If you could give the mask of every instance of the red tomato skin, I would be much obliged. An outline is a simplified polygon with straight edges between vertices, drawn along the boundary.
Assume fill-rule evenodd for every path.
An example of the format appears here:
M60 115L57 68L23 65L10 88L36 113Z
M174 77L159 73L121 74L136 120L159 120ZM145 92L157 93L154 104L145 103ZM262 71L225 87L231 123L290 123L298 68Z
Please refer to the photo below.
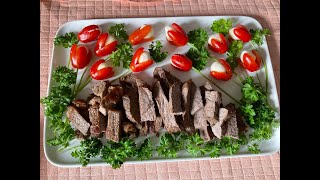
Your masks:
M208 46L212 51L220 54L224 54L228 49L228 47L226 39L223 35L224 34L219 33L219 34L221 41L218 40L213 38L211 40L211 44L208 44Z
M255 71L259 70L261 63L261 57L259 53L255 50L250 51L256 56L256 59L253 59L250 55L246 53L245 53L242 58L241 56L243 62L242 63L244 68L251 72L255 72Z
M245 42L249 42L251 39L251 35L247 29L242 25L238 24L233 31L236 36L242 41Z
M101 33L101 28L97 25L91 25L84 27L78 34L78 40L83 43L91 42L92 41L97 40Z
M92 55L90 50L84 46L79 45L75 44L71 47L70 54L70 58L72 66L77 69L82 69L87 66L90 62Z
M96 45L94 49L94 51L96 55L96 56L100 57L105 56L110 54L115 50L117 45L117 41L114 41L109 44L105 44L109 36L109 34L107 33L103 33L105 34L101 34L97 41Z
M182 27L175 23L174 23L170 26L175 30L169 30L167 33L167 34L170 38L172 40L168 40L168 38L166 39L170 42L169 43L175 46L183 46L187 44L189 40L188 37Z
M113 68L111 67L103 68L99 70L97 70L100 64L105 62L105 60L101 59L97 61L93 64L93 65L90 70L90 74L92 78L96 80L100 80L107 79L113 76L114 74Z
M192 61L187 57L181 54L174 54L171 59L171 62L172 66L181 71L185 71L185 72L189 71L192 67Z
M133 45L135 45L150 41L151 41L155 38L153 37L149 38L145 38L145 36L147 36L150 31L151 31L152 27L151 25L148 25L144 26L141 30L140 28L136 29L133 33L130 34L129 38L128 38L130 43Z
M144 51L143 52L144 48L142 47L141 47L138 49L137 50L133 56L132 60L130 64L130 68L132 72L138 72L142 71L146 69L151 65L153 64L153 60L151 59L141 63L139 63L139 60L141 55Z
M226 72L220 72L210 71L210 75L216 79L219 80L227 81L227 80L231 79L232 75L232 71L230 66L225 60L221 59L217 60L223 65L226 70Z

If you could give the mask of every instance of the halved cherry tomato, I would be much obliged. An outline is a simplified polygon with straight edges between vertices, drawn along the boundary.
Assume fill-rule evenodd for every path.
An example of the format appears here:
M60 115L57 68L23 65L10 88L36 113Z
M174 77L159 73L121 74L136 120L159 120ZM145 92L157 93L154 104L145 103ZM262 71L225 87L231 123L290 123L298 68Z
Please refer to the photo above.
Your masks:
M173 22L171 26L166 26L165 28L166 34L166 38L170 44L177 46L183 46L187 44L189 39L188 38L187 34L185 32L178 24L174 23Z
M184 71L189 71L192 67L192 61L187 57L181 54L174 54L171 59L171 62L172 66L173 66L179 70Z
M236 27L232 28L229 30L229 34L233 40L240 40L244 42L249 42L251 39L251 34L249 32L243 25L239 24Z
M136 30L131 34L130 34L129 38L129 42L133 45L135 45L146 42L151 41L154 39L153 34L153 29L151 25L144 25L142 26Z
M90 62L91 58L92 55L90 50L86 47L81 45L74 44L71 48L70 53L70 57L71 63L73 67L78 69L82 69L87 66Z
M106 60L101 59L97 61L93 64L93 65L90 70L90 74L93 79L100 80L106 79L112 77L114 74L114 72L111 66L110 68L105 61Z
M149 67L149 66L153 64L153 61L149 53L150 52L144 51L143 52L144 48L142 47L140 47L135 53L133 56L130 66L130 69L134 72L139 72L144 70Z
M112 53L116 48L117 44L117 40L111 34L105 33L103 34L101 34L98 39L94 50L95 54L99 57L105 56Z
M220 34L215 34L210 36L208 40L208 47L213 51L220 54L224 54L228 49L227 41L226 40L223 34L219 33Z
M242 52L240 56L240 65L251 72L257 71L260 67L261 63L261 57L259 53L255 50L250 51L252 52L244 51Z
M101 33L101 29L100 26L96 25L91 25L87 26L81 30L78 34L78 40L81 42L85 43L90 42L95 40L99 37Z
M217 61L213 62L211 66L210 71L211 76L218 80L222 80L226 81L230 79L231 79L232 75L232 71L230 66L225 60L221 59L220 59Z

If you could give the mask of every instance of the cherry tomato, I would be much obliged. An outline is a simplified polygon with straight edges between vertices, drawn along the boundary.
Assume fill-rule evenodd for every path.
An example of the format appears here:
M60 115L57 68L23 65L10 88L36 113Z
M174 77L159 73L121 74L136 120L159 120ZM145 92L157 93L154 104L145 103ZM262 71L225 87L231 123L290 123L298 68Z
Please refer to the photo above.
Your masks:
M103 34L101 34L98 39L94 50L95 54L99 57L105 56L112 53L116 48L117 44L117 40L111 34L105 33Z
M166 38L168 41L170 43L175 46L183 46L187 44L189 39L188 38L187 34L185 32L178 24L174 23L173 22L171 26L166 26L165 28L166 34Z
M192 61L187 57L181 54L174 54L171 59L171 62L172 66L173 66L179 70L184 71L189 71L192 67Z
M144 70L149 67L149 66L153 64L153 61L149 53L150 52L144 51L143 52L144 48L142 47L140 47L135 53L133 56L130 66L130 69L134 72L139 72Z
M85 43L90 42L95 40L99 37L101 33L101 29L100 26L96 25L91 25L87 26L81 30L78 34L78 40L81 42Z
M230 79L231 79L232 75L232 71L230 66L225 60L221 59L220 59L217 61L212 63L210 70L210 72L211 76L218 80L222 80L226 81Z
M90 50L86 47L81 45L74 44L71 48L70 53L70 57L71 63L73 67L78 69L82 69L87 66L90 62L91 58L92 55Z
M113 68L108 66L104 59L99 59L101 60L96 61L93 65L90 70L90 74L93 79L97 80L101 80L109 78L113 76L114 74Z
M251 72L253 72L259 70L261 63L261 57L259 53L255 50L250 51L252 52L247 51L243 51L240 56L240 65Z
M239 24L236 27L232 28L229 30L229 34L233 40L240 40L244 42L249 42L251 39L251 34L249 32L243 25Z
M208 46L212 51L220 54L224 54L228 49L228 47L226 39L223 34L219 33L220 34L215 34L209 37L208 42Z
M135 45L146 42L151 41L154 39L153 34L153 29L151 25L144 25L142 26L136 30L131 34L130 34L129 38L129 42L133 45Z

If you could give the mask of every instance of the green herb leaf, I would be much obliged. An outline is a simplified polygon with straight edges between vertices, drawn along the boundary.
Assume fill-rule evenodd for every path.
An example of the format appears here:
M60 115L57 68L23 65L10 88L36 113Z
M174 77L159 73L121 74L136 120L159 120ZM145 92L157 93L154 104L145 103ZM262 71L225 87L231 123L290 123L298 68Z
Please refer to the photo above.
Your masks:
M220 143L216 141L214 142L208 142L205 146L205 147L211 158L215 158L220 157L221 147Z
M253 140L261 141L262 140L267 140L272 137L273 129L279 127L279 121L275 120L275 112L270 106L267 100L267 95L260 84L254 82L253 77L249 76L243 81L243 85L241 89L242 95L240 111L242 115L247 121L247 123L255 130L248 136Z
M206 67L207 63L207 59L209 58L209 54L208 50L203 47L200 47L200 49L190 48L187 53L186 55L191 61L192 59L192 66L198 70L202 70Z
M140 160L146 160L151 158L152 156L153 148L153 144L151 142L150 138L146 138L148 139L145 139L143 143L137 150L137 158Z
M115 169L120 167L126 159L130 158L135 156L137 150L135 142L131 139L124 138L118 143L117 143L110 141L105 145L103 147L101 151L102 155L101 156L103 160L109 164Z
M40 103L44 105L44 113L46 117L50 120L49 127L54 133L54 137L46 142L52 146L56 146L61 145L64 147L68 147L70 141L75 138L75 133L67 119L63 120L62 119L67 107L73 99L72 89L69 87L75 83L77 74L72 70L64 66L60 66L55 69L52 75L53 80L57 82L59 86L53 86L50 91L48 96L40 99Z
M148 50L149 50L150 54L150 55L155 62L157 62L157 63L162 61L167 57L168 53L169 52L161 52L161 49L163 46L159 40L156 41L151 43Z
M253 145L249 145L248 147L248 151L255 154L259 154L260 152L260 150L258 144L254 143Z
M62 86L69 86L76 83L77 74L74 70L67 68L69 67L63 66L58 66L55 71L54 71L52 75L52 79L59 83Z
M204 46L208 39L208 35L206 31L204 29L200 28L196 29L191 31L187 34L189 39L189 43L191 43L195 48L199 49Z
M122 62L122 64L123 68L128 69L130 65L133 55L133 49L132 45L128 42L124 43L122 43L117 45L117 50L112 52L112 54L108 57L112 60L112 64L117 67L119 67L121 62Z
M227 152L227 154L231 155L236 154L239 150L241 145L239 140L234 139L230 137L225 136L225 137L222 138L220 144L223 149Z
M232 21L229 19L221 19L219 20L213 21L211 28L213 32L220 33L224 34L224 35L228 34L230 28L231 30L232 26Z
M109 32L110 34L114 35L117 39L121 39L125 41L128 40L128 35L125 29L124 23L120 23L122 24L115 24L115 25L110 27Z
M185 135L181 135L180 133L172 134L167 133L160 137L160 146L156 147L158 148L156 149L159 156L173 158L177 157L177 152L183 149L184 149L184 141L186 137Z
M227 56L228 56L226 60L229 64L230 65L232 70L233 70L238 66L238 62L237 61L239 57L239 54L243 47L243 45L242 41L238 40L234 40L229 47L227 54Z
M64 48L68 48L72 46L73 44L77 44L79 42L75 33L72 32L68 32L70 33L66 33L63 37L63 35L61 35L57 37L55 37L54 42L54 46L57 46L62 45Z
M251 32L252 39L251 41L257 45L259 46L263 44L263 37L266 36L270 36L271 34L270 30L268 29L259 29L253 30L255 29L250 29L250 34Z
M188 142L186 148L187 152L194 156L197 156L206 154L208 150L209 149L205 148L203 139L200 137L198 133L196 133L188 137Z
M100 153L102 146L102 144L100 140L96 138L90 138L80 142L80 147L71 153L71 156L75 158L78 158L80 163L83 165L81 166L86 166L90 161L91 158L97 157Z

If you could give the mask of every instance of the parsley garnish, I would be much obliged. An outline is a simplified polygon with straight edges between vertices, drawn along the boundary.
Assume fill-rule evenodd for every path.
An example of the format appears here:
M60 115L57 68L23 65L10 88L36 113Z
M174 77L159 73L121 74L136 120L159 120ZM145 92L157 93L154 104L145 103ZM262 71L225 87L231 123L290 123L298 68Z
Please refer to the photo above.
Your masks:
M111 59L113 65L119 68L121 61L122 63L123 68L128 69L130 65L133 55L133 49L132 45L128 42L124 43L122 43L117 45L117 50L112 52L112 53L109 57L109 59Z
M222 19L214 21L213 22L211 28L213 32L220 33L224 34L224 35L228 34L230 28L232 28L232 21L229 19Z
M150 159L152 156L153 148L153 144L151 142L150 138L146 138L148 139L145 139L143 143L137 150L137 157L139 160L143 160Z
M100 140L96 138L90 138L80 142L80 147L76 148L76 150L71 153L71 156L75 158L78 158L80 163L83 165L81 166L86 166L89 162L91 157L92 158L97 157L99 154L100 156L100 151L102 147L102 144Z
M109 29L109 33L113 35L118 39L121 39L125 41L128 40L128 35L125 29L124 23L120 23L122 24L115 24L115 25L110 27Z
M254 30L255 29L250 29L250 32L252 36L252 40L251 41L257 45L259 46L263 44L263 37L266 36L270 36L271 34L270 30L268 29L260 29L262 30L258 29Z
M238 66L238 62L237 61L239 54L243 47L243 45L242 41L238 40L234 40L229 47L227 54L227 56L228 56L226 60L229 64L230 65L232 70Z
M59 36L54 38L54 46L57 46L61 45L65 48L69 48L70 47L74 44L77 44L79 42L76 35L74 34L76 33L70 32L68 34L67 32L64 36L62 35Z
M109 164L115 169L120 167L126 159L130 158L135 156L136 152L136 146L135 142L131 139L123 138L125 139L123 139L117 143L110 141L105 145L103 147L101 151L102 154L101 155L102 159Z
M188 43L191 47L188 51L186 55L186 56L192 60L192 66L196 69L200 71L201 70L205 67L207 63L207 59L211 56L209 56L209 52L204 46L207 41L208 37L208 36L207 32L203 29L202 28L198 28L198 29L193 30L188 33L189 41Z
M157 63L162 61L167 57L168 53L169 52L161 52L161 49L163 46L159 40L156 41L151 43L148 50L149 50L150 54L150 55L155 62L157 62Z

